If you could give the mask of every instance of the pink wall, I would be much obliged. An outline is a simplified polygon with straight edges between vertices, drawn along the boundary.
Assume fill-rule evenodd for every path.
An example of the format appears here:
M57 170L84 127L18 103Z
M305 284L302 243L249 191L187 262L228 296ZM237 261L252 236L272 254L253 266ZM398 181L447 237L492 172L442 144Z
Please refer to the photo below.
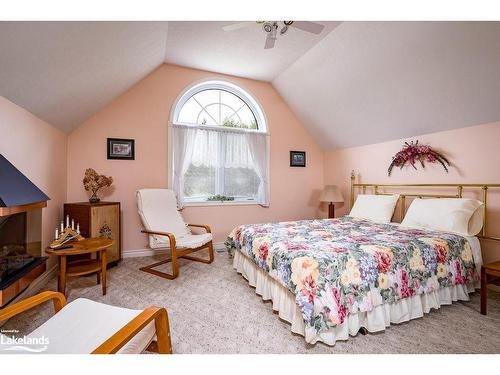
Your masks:
M342 187L346 203L343 207L339 207L338 214L344 214L348 212L350 177L351 170L355 170L360 182L373 183L500 183L500 153L499 149L500 133L500 122L441 132L393 141L327 152L325 154L325 183L336 184ZM424 170L419 166L417 171L411 167L393 170L391 177L387 177L387 169L393 155L400 150L404 142L418 139L421 143L428 144L441 151L447 156L452 164L451 170L447 174L439 164L427 164ZM500 189L492 189L489 193L489 223L487 227L490 234L500 238ZM500 245L487 241L483 241L483 255L486 261L491 260L500 260ZM481 190L475 192L467 193L472 196L480 197Z
M209 224L215 234L215 242L222 242L233 227L241 223L246 223L316 217L320 214L318 197L323 185L323 152L296 118L275 90L269 83L223 75L171 65L163 65L84 123L70 134L68 144L68 202L88 199L81 182L85 169L91 167L102 173L113 176L115 180L114 189L103 199L120 201L122 206L123 250L147 249L146 237L140 233L141 226L136 207L135 192L139 188L167 186L167 126L172 105L179 94L188 86L202 79L215 78L226 79L239 85L250 91L262 106L265 113L270 131L271 157L270 171L271 179L271 207L249 206L186 207L182 212L187 222ZM136 161L106 160L106 137L133 138L136 142ZM289 150L306 150L308 163L307 168L289 168Z
M35 184L51 198L47 207L43 209L42 243L45 248L53 238L54 229L62 216L62 208L66 198L66 157L67 135L41 120L22 108L0 96L0 152Z
M115 186L104 199L121 201L123 212L123 243L125 251L147 248L146 238L140 234L141 225L136 211L135 190L145 187L165 187L167 183L167 125L172 105L179 93L194 82L210 78L227 79L248 89L263 106L271 133L271 207L245 206L187 207L183 211L186 221L212 225L216 242L222 242L230 230L237 224L325 216L324 210L319 210L318 197L324 183L341 185L346 202L349 198L350 171L354 169L362 182L416 183L441 182L459 183L478 182L500 183L498 140L500 136L500 122L413 137L444 152L453 164L447 175L439 165L427 165L426 170L394 169L392 177L387 177L387 168L392 156L400 149L405 139L323 153L269 83L228 76L176 66L163 65L80 126L68 137L63 133L0 96L0 151L52 198L44 212L43 241L45 245L51 240L53 227L61 217L62 206L65 201L84 200L88 197L81 184L84 171L88 166L115 178ZM134 138L136 142L136 161L112 161L106 159L106 137ZM500 190L490 190L489 234L500 237ZM308 168L289 168L288 163L288 152L291 148L308 151ZM500 259L500 246L483 241L483 254L486 261ZM348 213L348 203L337 209L337 215ZM478 192L469 195L480 197Z

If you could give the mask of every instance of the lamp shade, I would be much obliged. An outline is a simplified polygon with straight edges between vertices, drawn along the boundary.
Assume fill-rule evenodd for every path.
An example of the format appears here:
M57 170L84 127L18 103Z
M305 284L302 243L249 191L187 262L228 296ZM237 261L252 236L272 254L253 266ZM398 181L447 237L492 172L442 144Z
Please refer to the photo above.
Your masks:
M334 185L326 185L323 190L320 197L320 201L323 202L327 202L340 203L344 202L344 199L340 190L338 186Z

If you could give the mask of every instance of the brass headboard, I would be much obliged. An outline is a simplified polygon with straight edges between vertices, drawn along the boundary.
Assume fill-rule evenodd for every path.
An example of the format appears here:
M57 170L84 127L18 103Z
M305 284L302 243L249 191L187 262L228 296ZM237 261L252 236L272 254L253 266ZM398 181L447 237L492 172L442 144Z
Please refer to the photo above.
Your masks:
M456 189L456 194L438 194L418 193L414 192L408 193L404 192L394 192L400 194L400 215L401 219L405 216L406 208L406 198L462 198L464 188L471 188L482 189L482 201L484 205L483 225L480 238L496 241L500 241L500 237L487 236L487 218L488 190L491 188L500 188L500 184L486 184L482 183L474 184L467 183L459 184L444 183L440 184L433 183L429 184L375 184L355 183L355 174L352 170L351 177L350 205L351 209L354 203L356 190L360 191L364 194L366 194L367 189L371 189L372 194L383 195L390 195L390 193L384 192L380 192L379 188L403 189L408 188L446 188L449 190Z

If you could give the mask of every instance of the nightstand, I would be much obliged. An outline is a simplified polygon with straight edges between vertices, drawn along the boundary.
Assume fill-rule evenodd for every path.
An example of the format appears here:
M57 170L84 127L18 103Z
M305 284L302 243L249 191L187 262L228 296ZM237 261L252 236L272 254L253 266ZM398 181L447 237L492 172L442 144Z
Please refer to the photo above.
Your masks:
M486 315L487 311L487 292L488 276L492 276L495 278L500 278L500 261L488 264L482 266L481 271L481 314Z

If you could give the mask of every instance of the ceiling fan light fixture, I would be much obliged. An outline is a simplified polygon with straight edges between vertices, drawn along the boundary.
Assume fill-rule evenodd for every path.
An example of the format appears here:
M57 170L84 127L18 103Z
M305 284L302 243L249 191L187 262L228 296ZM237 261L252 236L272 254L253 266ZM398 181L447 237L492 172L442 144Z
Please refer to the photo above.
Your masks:
M286 34L290 27L292 27L307 32L312 33L317 35L321 33L325 27L325 25L316 22L306 21L261 21L251 21L241 22L229 25L223 26L224 31L232 31L244 28L256 23L263 26L261 27L266 34L266 40L264 48L269 49L274 48L277 37Z
M269 22L265 22L263 25L263 30L267 33L271 33L273 29L273 25Z

